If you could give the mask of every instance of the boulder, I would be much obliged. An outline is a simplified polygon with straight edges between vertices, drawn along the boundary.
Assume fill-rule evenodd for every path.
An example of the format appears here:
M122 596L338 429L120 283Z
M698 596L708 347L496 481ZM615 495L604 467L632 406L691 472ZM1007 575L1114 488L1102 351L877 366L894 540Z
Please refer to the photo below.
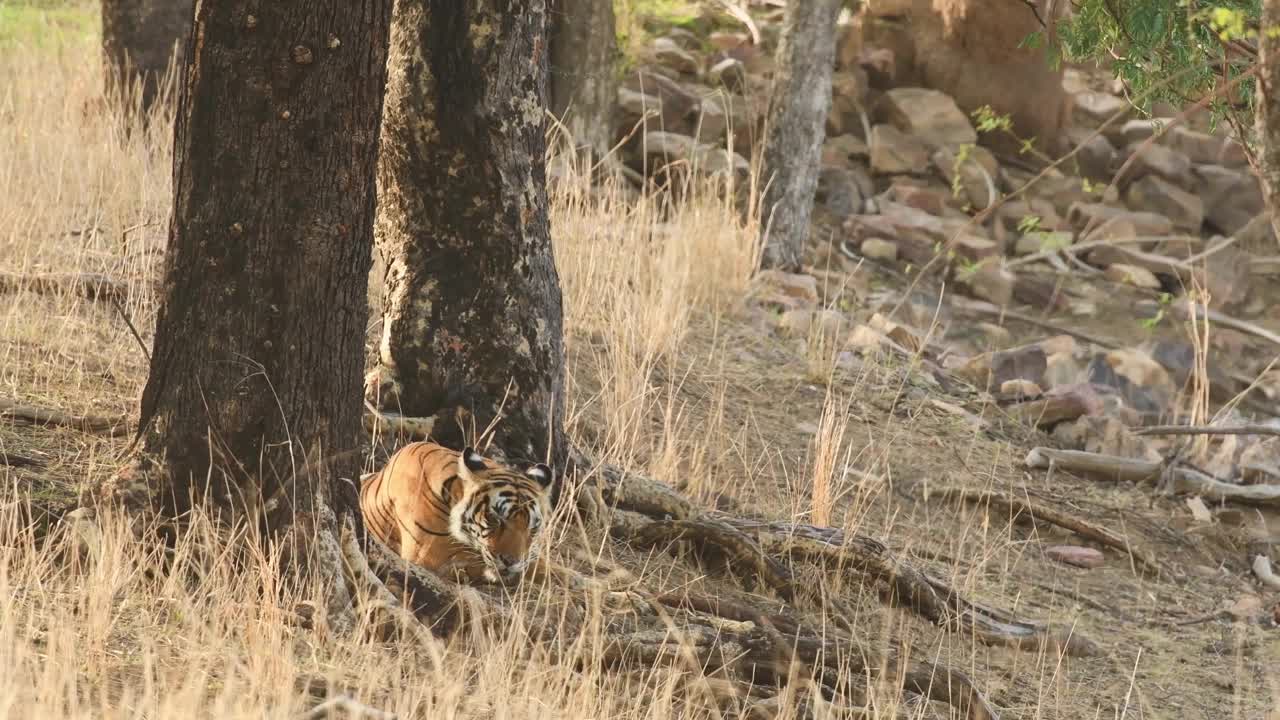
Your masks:
M742 61L732 57L726 57L718 62L709 69L707 75L708 80L723 86L731 92L742 92L747 82L747 74L745 65Z
M931 155L932 164L954 188L959 173L959 185L970 206L977 210L985 209L998 198L994 178L999 177L999 164L989 149L971 145L964 153L964 160L959 162L960 154L949 146L940 148Z
M1194 170L1197 181L1197 193L1204 201L1206 218L1211 225L1223 234L1233 235L1242 229L1265 209L1265 203L1260 185L1254 176L1242 171L1215 165L1201 165Z
M1167 180L1157 175L1147 175L1131 184L1125 193L1126 204L1134 210L1151 211L1168 218L1176 228L1192 232L1199 232L1204 220L1204 202L1196 195L1183 190Z
M861 212L864 204L864 198L857 175L850 167L828 165L823 167L819 173L818 186L815 195L815 205L823 208L839 218L844 218Z
M655 39L650 46L649 52L654 61L658 64L685 75L696 75L700 68L699 60L679 43L670 37L661 37Z
M1121 179L1122 184L1127 185L1147 175L1154 174L1183 189L1190 189L1194 184L1191 161L1184 155L1167 147L1157 144L1134 143L1126 147L1125 154L1132 161L1125 177Z
M1033 138L1042 150L1057 152L1060 133L1070 114L1071 99L1062 86L1063 72L1044 61L1043 50L1025 46L1027 34L1043 29L1033 12L1012 12L1004 0L948 0L944 13L939 11L937 0L879 0L863 4L856 22L849 25L840 56L842 63L865 57L864 48L883 49L892 61L892 71L879 74L868 70L872 87L916 86L937 90L951 97L966 116L983 106L989 106L998 114L1011 116L1014 131L1022 138ZM1006 152L1017 152L1019 143L1001 132L984 135L983 142ZM1066 4L1059 4L1059 14L1065 14Z
M1008 305L1013 299L1017 276L997 261L989 260L970 268L966 268L957 274L958 283L973 296L1000 306Z
M1097 568L1105 564L1105 557L1101 552L1095 549L1080 546L1060 545L1047 548L1045 552L1048 558L1061 563L1087 569Z
M873 126L869 145L870 151L870 162L872 171L879 174L899 174L924 173L929 167L929 149L923 142L892 125L881 124Z
M890 241L880 238L868 238L861 243L860 250L861 254L870 259L888 262L896 261L898 257L898 248L896 244Z
M832 76L832 100L826 125L828 135L833 136L853 132L862 133L861 113L866 104L867 88L866 74L859 68L834 72Z
M1125 99L1109 93L1094 91L1086 91L1074 95L1074 112L1076 120L1087 127L1096 129L1105 122L1120 114L1120 122L1112 122L1111 126L1123 128L1124 115L1132 110L1132 105Z
M966 116L951 97L939 91L920 87L899 87L886 92L875 106L876 118L918 138L934 149L941 148L955 149L964 144L976 144L978 135Z
M1117 263L1106 267L1105 276L1110 281L1147 289L1158 290L1163 286L1155 274L1145 268L1121 263Z
M1223 147L1226 141L1222 138L1207 133L1199 132L1183 126L1175 126L1169 130L1165 137L1165 141L1172 149L1188 158L1193 164L1216 164L1222 155Z
M1076 126L1068 130L1066 136L1072 147L1077 149L1075 162L1078 174L1095 181L1106 182L1110 180L1116 162L1117 150L1104 134L1095 134L1093 130Z
M686 164L697 171L713 175L732 172L743 176L751 170L748 161L739 154L729 152L721 145L702 143L692 137L675 133L661 131L648 133L643 143L630 158L633 169L653 173L672 163Z

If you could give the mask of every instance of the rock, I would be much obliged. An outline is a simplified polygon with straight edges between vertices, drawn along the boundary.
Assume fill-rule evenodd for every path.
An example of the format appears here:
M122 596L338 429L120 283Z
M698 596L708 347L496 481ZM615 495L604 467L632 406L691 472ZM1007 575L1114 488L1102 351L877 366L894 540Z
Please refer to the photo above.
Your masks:
M829 309L794 309L784 311L779 320L779 326L786 334L796 337L808 337L816 328L824 337L832 339L837 338L842 334L847 323L845 316L840 312Z
M1119 114L1122 116L1133 108L1127 100L1108 93L1098 92L1082 92L1074 96L1074 109L1075 117L1085 125L1096 129L1104 122Z
M1225 144L1223 139L1179 125L1171 128L1165 137L1168 144L1172 149L1185 156L1194 164L1215 164L1219 162Z
M897 260L898 256L898 248L896 244L887 240L880 238L868 238L861 243L860 250L861 254L870 259L888 262L893 262Z
M742 92L746 86L747 78L747 71L744 63L736 58L726 57L718 62L709 69L707 76L710 81L723 86L732 92Z
M1006 412L1015 420L1024 424L1047 428L1064 421L1074 420L1082 416L1100 412L1103 404L1097 394L1086 384L1051 389L1043 398L1016 404L1006 408Z
M1212 254L1202 261L1196 264L1195 273L1199 281L1209 292L1211 307L1218 308L1232 309L1245 305L1251 296L1253 274L1251 270L1253 255L1236 247L1227 247Z
M894 53L891 49L882 47L865 49L857 58L857 66L867 74L869 86L880 90L885 90L897 85L897 67Z
M1007 383L1017 380L1039 383L1045 374L1047 354L1038 342L1009 349L981 354L972 358L956 371L957 375L981 390L989 390L994 387L1002 387Z
M946 147L940 148L931 155L931 162L954 188L958 170L960 179L960 184L970 204L977 209L985 209L997 198L992 195L999 195L994 186L994 179L1000 175L998 162L990 151L979 146L971 146L965 152L965 159L960 163L958 151Z
M995 258L1001 254L997 245L994 241L969 233L961 233L952 240L951 248L957 256L972 262L979 262L991 258Z
M702 37L697 33L683 27L670 27L665 30L667 38L673 41L682 48L689 50L695 50L702 46Z
M720 144L724 137L728 126L727 114L719 99L714 96L708 96L701 100L699 113L696 122L696 136L702 143Z
M1102 552L1095 549L1080 546L1066 545L1051 546L1045 550L1046 556L1055 561L1065 564L1087 569L1097 568L1105 564L1105 558Z
M1043 200L1049 202L1058 214L1065 217L1069 214L1069 209L1077 204L1087 204L1096 202L1097 194L1086 192L1081 178L1059 174L1050 174L1030 187L1028 191L1033 200ZM1021 187L1022 183L1015 181L1006 181L1012 187Z
M1241 171L1214 165L1201 165L1194 170L1197 181L1197 193L1203 200L1206 211L1206 218L1211 225L1224 234L1233 235L1242 229L1266 208L1260 185L1253 176Z
M1032 232L1022 235L1017 239L1014 249L1015 255L1027 255L1054 250L1059 250L1070 246L1073 242L1073 235L1069 232Z
M619 89L618 96L618 105L623 114L617 130L621 133L628 133L642 117L642 113L648 110L656 110L660 115L646 123L646 128L655 131L679 132L692 130L693 118L701 104L700 98L687 90L679 83L646 67L628 75Z
M849 167L824 166L820 172L814 203L841 219L861 212L864 204L864 198L855 173Z
M827 119L827 135L837 135L853 132L862 132L862 108L866 106L867 85L866 74L859 69L835 71L832 76L832 100Z
M1000 306L1008 305L1013 299L1014 287L1017 279L1014 273L996 261L986 261L959 274L957 280L974 296Z
M641 171L647 169L651 174L672 163L683 163L697 171L713 175L732 172L739 175L749 172L750 166L747 160L737 153L731 153L720 146L699 142L692 137L661 131L648 133L643 148L643 159L633 161L634 170Z
M882 124L873 126L870 144L870 163L872 171L879 174L900 174L921 173L927 170L929 162L929 151L927 146L920 140L904 133L895 126Z
M1103 416L1083 416L1070 423L1063 423L1054 428L1052 436L1066 447L1095 453L1157 462L1161 460L1161 455L1146 438L1133 434L1124 423L1115 417Z
M1050 352L1046 361L1046 368L1042 385L1044 387L1055 388L1073 385L1083 382L1087 376L1084 367L1077 361L1073 352Z
M806 305L813 305L817 303L819 298L817 279L813 275L791 273L775 270L763 270L755 276L757 282L783 295L797 300Z
M1117 263L1107 267L1104 274L1107 279L1114 282L1126 284L1145 289L1160 290L1162 284L1155 274L1145 268L1121 263Z
M924 346L924 342L918 334L905 326L887 319L879 313L875 313L868 321L867 325L872 329L893 341L911 353L918 353Z
M895 182L890 186L888 194L896 202L909 207L915 208L935 216L943 216L950 195L948 189L926 186L922 186L908 182Z
M1085 243L1101 240L1124 240L1142 237L1161 237L1171 235L1175 229L1173 224L1167 217L1148 212L1140 212L1125 211L1115 215L1087 230L1082 238Z
M996 350L1008 347L1012 342L1012 333L1005 327L988 322L978 322L975 327L981 332L983 340L981 345Z
M1133 119L1126 122L1121 126L1120 134L1126 146L1145 141L1155 134L1162 127L1168 123L1168 119L1152 118L1145 118L1141 119Z
M1012 399L1031 399L1040 397L1044 392L1038 384L1029 380L1021 379L1015 379L1006 381L1000 385L1000 395Z
M1124 348L1096 354L1091 359L1087 369L1089 382L1095 385L1113 388L1129 407L1143 413L1159 413L1165 411L1176 393L1176 389L1164 368L1144 352L1135 348Z
M1239 463L1240 474L1243 484L1273 484L1280 483L1280 437L1272 437L1260 442L1254 442L1247 446L1240 456Z
M1142 143L1135 143L1125 148L1125 157L1133 160L1122 183L1128 184L1150 174L1155 174L1183 189L1188 189L1194 186L1194 179L1191 172L1191 162L1185 155L1158 144L1151 144L1144 147ZM1140 210L1145 208L1135 207Z
M1155 175L1148 175L1131 184L1125 194L1126 202L1131 209L1153 211L1168 218L1175 227L1190 232L1199 232L1204 219L1204 203L1198 196L1181 189L1172 183Z
M1223 144L1219 157L1217 159L1216 164L1227 167L1246 167L1249 165L1248 156L1243 146L1238 142L1234 140L1229 140Z
M654 40L649 49L654 61L679 73L689 75L697 75L699 68L699 62L697 58L673 39L669 37L661 37Z
M955 149L963 144L977 144L977 134L964 113L950 96L936 90L917 87L899 87L886 92L875 106L877 117L920 139L932 149L944 147Z
M1234 234L1241 248L1252 251L1264 248L1268 251L1275 247L1276 239L1269 212L1263 212L1254 218L1245 226Z
M1110 180L1116 161L1117 151L1114 145L1102 134L1094 134L1093 130L1077 127L1068 129L1066 135L1072 146L1078 149L1075 160L1079 175L1101 182L1106 182Z
M856 160L865 160L869 158L869 147L863 139L853 134L843 134L832 137L828 137L823 146L823 163L842 163L847 164Z

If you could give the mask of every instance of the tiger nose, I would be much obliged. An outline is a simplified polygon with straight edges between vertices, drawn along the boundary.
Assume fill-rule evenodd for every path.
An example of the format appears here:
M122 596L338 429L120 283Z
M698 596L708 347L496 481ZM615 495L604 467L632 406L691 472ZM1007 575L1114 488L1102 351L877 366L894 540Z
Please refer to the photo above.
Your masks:
M501 554L496 557L501 569L508 570L514 567L518 562L515 558L509 555Z

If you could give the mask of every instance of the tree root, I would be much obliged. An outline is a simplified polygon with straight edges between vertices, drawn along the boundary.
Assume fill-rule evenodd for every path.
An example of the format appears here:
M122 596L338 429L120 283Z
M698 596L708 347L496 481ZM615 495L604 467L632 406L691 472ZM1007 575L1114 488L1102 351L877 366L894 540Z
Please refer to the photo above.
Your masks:
M123 416L113 417L86 415L73 415L54 410L18 404L8 400L0 399L0 418L9 419L27 424L46 426L66 426L88 433L103 434L113 437L123 435L129 431L127 418Z
M874 580L884 580L888 585L881 598L894 607L903 607L948 630L972 632L984 644L1031 650L1057 651L1073 656L1094 656L1102 652L1094 642L1069 628L1025 620L966 599L943 581L931 577L898 558L886 545L870 537L846 534L838 529L799 524L749 519L715 511L703 513L674 490L655 480L605 467L600 473L602 497L622 509L614 512L613 531L635 536L644 532L639 526L656 516L664 523L671 518L684 521L710 519L755 542L739 551L749 554L756 551L771 559L788 557L855 572ZM755 570L759 564L752 559L747 566ZM723 534L717 539L723 542L728 536Z
M1004 493L962 488L946 488L939 493L944 497L954 497L965 501L977 503L999 503L1011 508L1015 516L1025 513L1033 520L1047 522L1128 554L1138 568L1157 574L1164 570L1158 560L1142 549L1135 547L1124 538L1109 530L1072 515Z

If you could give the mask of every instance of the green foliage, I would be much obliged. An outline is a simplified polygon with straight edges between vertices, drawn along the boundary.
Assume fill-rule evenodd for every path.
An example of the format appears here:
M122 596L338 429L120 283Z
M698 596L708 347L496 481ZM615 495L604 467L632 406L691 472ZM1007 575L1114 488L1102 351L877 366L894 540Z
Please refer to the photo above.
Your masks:
M1151 103L1162 99L1178 104L1196 101L1213 92L1224 69L1229 81L1248 69L1237 52L1228 63L1224 46L1230 42L1257 36L1261 0L1215 0L1208 8L1189 0L1081 0L1074 4L1074 17L1058 24L1058 34L1064 55L1069 61L1109 61L1116 76L1125 83L1129 96L1141 110L1149 110ZM1231 108L1223 97L1215 97L1210 106L1217 120L1232 112L1246 113L1252 102L1253 80L1245 80L1239 87L1245 107Z

